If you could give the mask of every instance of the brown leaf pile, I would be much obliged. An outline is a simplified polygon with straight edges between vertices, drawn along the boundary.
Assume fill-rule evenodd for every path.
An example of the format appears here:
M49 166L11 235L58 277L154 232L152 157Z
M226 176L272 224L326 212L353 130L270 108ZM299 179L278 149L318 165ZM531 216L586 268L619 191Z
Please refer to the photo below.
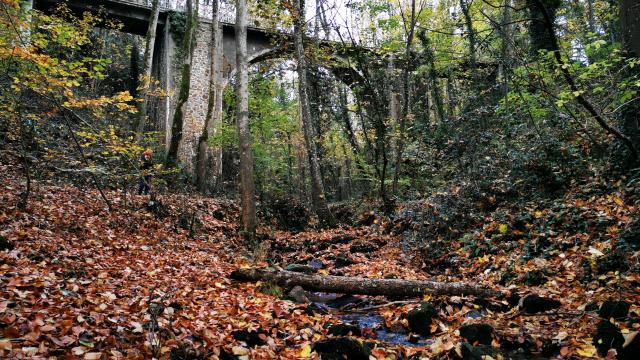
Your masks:
M11 166L1 165L0 170L0 234L16 247L0 253L0 358L168 359L249 358L259 359L317 357L309 348L313 342L327 338L328 325L338 322L334 316L314 314L301 305L257 291L265 284L242 284L229 281L226 276L237 267L267 265L248 253L237 234L238 208L230 202L183 195L164 195L159 198L167 213L160 217L148 208L148 197L126 196L120 191L107 191L114 207L111 213L95 191L37 182L26 211L15 208L22 185ZM560 300L561 310L528 316L505 301L458 297L424 298L438 306L439 315L430 328L433 335L425 345L410 347L374 342L376 328L364 331L362 340L373 344L372 356L377 359L438 356L457 357L460 353L459 326L479 322L492 325L495 330L493 345L505 349L524 347L538 353L553 345L555 358L597 357L591 339L598 320L596 312L584 310L590 302L600 303L608 298L621 298L632 303L631 314L638 314L640 276L635 272L607 272L585 281L580 264L596 262L606 252L637 208L621 201L620 194L607 194L586 200L569 197L565 205L577 209L582 216L607 216L611 224L602 231L591 230L568 233L553 230L543 235L557 246L544 255L522 260L527 244L541 237L531 223L526 226L533 239L517 239L523 231L490 217L474 237L492 243L495 250L479 256L459 242L448 244L447 256L455 268L429 271L413 253L402 249L399 237L385 230L385 220L376 221L372 226L297 233L260 229L266 240L261 254L280 267L295 263L321 263L320 273L381 278L426 279L480 283L525 295L532 293ZM407 330L406 314L416 304L395 304L376 309L388 329ZM530 270L551 270L543 284L527 287L516 279L504 287L497 285L508 268L520 278ZM534 207L526 210L543 223L553 215L550 209ZM237 339L237 331L256 331L258 347ZM639 323L618 322L625 336L639 330ZM389 300L367 299L366 306ZM517 236L509 241L499 242L509 233ZM638 252L629 254L631 261L638 261ZM471 311L482 315L475 320L468 316ZM335 266L347 257L352 262ZM192 231L195 217L200 227Z

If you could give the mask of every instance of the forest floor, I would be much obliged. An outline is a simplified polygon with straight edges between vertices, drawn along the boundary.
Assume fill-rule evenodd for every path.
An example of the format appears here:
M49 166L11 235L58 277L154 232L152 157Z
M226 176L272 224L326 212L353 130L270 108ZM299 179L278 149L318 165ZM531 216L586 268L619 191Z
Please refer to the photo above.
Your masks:
M614 325L613 345L628 358L637 355L640 339L634 336L640 328L640 253L632 249L619 250L618 240L633 231L632 215L638 211L637 202L621 190L590 192L589 188L567 193L562 199L546 204L523 204L509 222L497 221L488 214L485 222L461 241L434 240L421 257L392 230L398 223L369 212L361 216L375 217L369 226L343 226L332 230L295 232L260 229L263 240L257 252L249 253L237 233L238 206L230 202L191 195L166 194L150 205L148 196L124 196L121 190L106 192L114 207L110 213L97 192L47 182L35 182L27 210L15 208L23 185L16 168L0 164L0 358L70 358L101 359L114 358L227 359L316 358L325 350L324 358L333 358L321 344L357 339L350 358L400 359L405 358L590 358L599 356L593 339L601 321ZM460 281L489 286L512 294L504 299L427 295L421 299L389 299L382 297L337 297L331 294L305 293L311 304L285 300L286 290L269 283L241 283L227 279L234 269L252 266L284 267L299 263L298 270L349 276ZM423 328L416 330L416 314L427 307L434 309ZM521 299L532 294L552 300L535 309ZM624 300L629 306L621 316L618 302L613 309L599 309L608 300ZM338 323L351 321L356 327L335 327ZM623 349L617 334L627 343Z

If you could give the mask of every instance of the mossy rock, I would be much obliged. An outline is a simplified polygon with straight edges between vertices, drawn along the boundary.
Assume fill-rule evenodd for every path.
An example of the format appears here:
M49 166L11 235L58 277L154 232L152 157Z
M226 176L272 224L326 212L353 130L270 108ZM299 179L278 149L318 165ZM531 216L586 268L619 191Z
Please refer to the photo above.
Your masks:
M361 331L359 327L355 325L346 323L340 323L342 324L337 324L330 327L328 332L332 335L337 336L346 336L350 335L357 336L361 336Z
M535 286L542 285L547 282L547 279L544 273L540 270L532 270L527 272L526 272L523 279L523 284L529 286Z
M407 318L409 325L410 330L419 334L427 336L431 334L431 324L433 318L437 317L437 311L431 303L427 302L423 302L418 308L412 310L407 313Z
M524 312L531 314L548 311L559 308L561 305L560 301L559 301L538 296L539 295L529 295L522 300L522 308Z
M14 245L13 243L8 241L4 236L0 236L0 251L8 250L9 251L13 250L15 246Z
M317 270L310 266L302 264L290 264L286 266L285 270L295 272L309 274L313 274L317 272Z
M634 339L627 344L618 354L618 360L635 360L640 359L640 335L636 335Z
M603 356L607 354L608 350L614 348L619 352L623 345L625 340L620 330L613 324L607 320L602 320L599 324L595 333L593 337L593 344L597 349L599 353Z
M496 359L496 355L501 351L500 350L486 345L482 345L474 346L468 343L463 343L461 347L462 353L462 360L483 360L488 356Z
M313 351L317 352L322 360L341 360L345 359L358 360L368 360L370 355L370 350L358 341L349 337L337 337L314 343L312 349Z
M624 230L620 236L620 240L621 240L631 247L636 250L640 249L640 218L634 222L626 229Z
M258 331L241 330L237 330L232 332L232 336L235 340L242 341L246 343L248 347L252 347L259 346L266 344L266 341L262 339L263 338L259 335L268 336L267 332L261 329L256 330Z
M459 329L460 336L466 339L469 343L474 344L476 343L484 345L491 345L492 337L494 330L492 326L487 324L469 324L461 326Z
M278 285L271 281L267 281L260 284L257 289L260 292L265 294L274 296L278 298L282 298L284 296L284 292L282 288Z
M631 304L625 301L620 301L606 300L601 306L598 313L600 317L604 319L617 318L623 318L627 317Z

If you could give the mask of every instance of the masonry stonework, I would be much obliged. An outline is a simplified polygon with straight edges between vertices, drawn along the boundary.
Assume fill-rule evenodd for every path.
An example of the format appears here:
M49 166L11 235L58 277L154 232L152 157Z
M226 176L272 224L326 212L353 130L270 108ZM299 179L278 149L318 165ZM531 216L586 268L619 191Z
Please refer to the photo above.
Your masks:
M194 173L198 141L203 129L207 113L210 89L212 44L211 29L211 22L206 20L200 22L196 35L196 47L192 58L191 79L189 98L185 108L182 139L178 151L178 158L185 171L190 174ZM217 92L222 93L231 76L233 76L235 68L235 35L232 27L224 23L219 30L219 42L217 46L222 49L218 56L216 80ZM168 85L169 98L167 102L169 108L165 126L167 145L169 142L172 117L177 95L181 71L175 51L169 51L170 56L169 60L173 65L169 67L174 73L166 77L173 79ZM249 32L248 49L250 62L274 49L273 45L263 33L254 30ZM221 120L222 96L216 100L213 123L217 125Z
M207 23L200 23L196 35L196 46L192 59L189 98L185 108L182 140L179 148L178 155L179 161L185 166L185 170L192 175L197 154L197 145L199 137L202 133L207 113L211 72L211 25Z

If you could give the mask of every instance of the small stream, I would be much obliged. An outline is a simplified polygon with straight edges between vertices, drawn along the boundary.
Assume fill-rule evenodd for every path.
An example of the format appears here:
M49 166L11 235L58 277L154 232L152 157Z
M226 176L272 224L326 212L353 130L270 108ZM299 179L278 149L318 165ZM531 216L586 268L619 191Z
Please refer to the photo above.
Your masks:
M396 345L400 345L412 347L416 347L430 345L434 340L420 338L416 341L408 341L408 333L393 332L385 328L383 324L383 320L382 316L376 313L344 313L337 316L342 322L357 325L361 330L368 329L375 329L376 339L382 342Z
M384 326L384 318L379 314L373 311L367 313L361 312L351 312L347 310L343 310L346 305L362 305L363 300L361 298L348 295L344 296L328 293L312 293L314 298L314 305L329 312L331 315L340 320L341 323L354 325L359 327L363 334L375 334L375 339L384 343L409 347L422 347L430 345L434 343L433 339L415 336L409 340L409 332L401 330L399 331L394 331ZM520 360L538 360L549 359L549 357L545 357L538 354L526 353L515 350L503 352L503 356L507 359ZM484 317L487 315L484 311L471 310L464 316L470 319L476 319Z
M342 323L354 325L358 326L363 333L375 334L375 339L382 342L394 345L399 345L411 347L419 347L431 344L434 340L415 337L409 341L409 332L395 332L385 327L383 317L379 314L375 312L362 313L360 312L350 312L347 310L340 310L346 305L358 304L363 299L352 296L340 296L336 294L326 293L312 293L316 306L324 308L328 310L330 314L339 319Z

